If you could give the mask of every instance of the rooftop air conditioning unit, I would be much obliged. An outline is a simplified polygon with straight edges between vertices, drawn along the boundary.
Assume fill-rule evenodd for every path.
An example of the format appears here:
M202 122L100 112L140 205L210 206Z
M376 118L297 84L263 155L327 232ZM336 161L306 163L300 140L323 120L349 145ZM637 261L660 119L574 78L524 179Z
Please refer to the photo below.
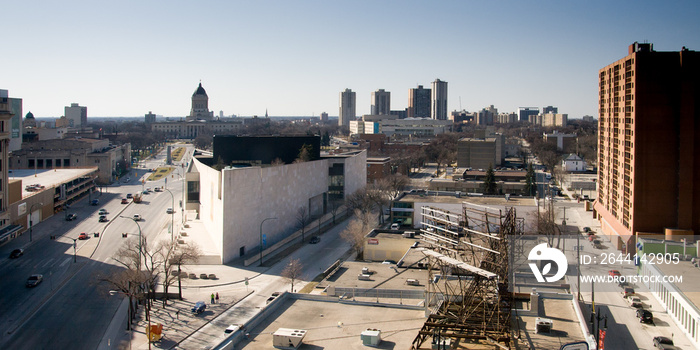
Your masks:
M381 330L368 328L369 329L367 329L361 333L361 338L363 345L370 346L378 346L381 342L382 341L381 336Z
M301 330L286 328L280 328L275 332L273 334L273 347L280 349L298 349L302 344L303 339L306 334L306 330Z

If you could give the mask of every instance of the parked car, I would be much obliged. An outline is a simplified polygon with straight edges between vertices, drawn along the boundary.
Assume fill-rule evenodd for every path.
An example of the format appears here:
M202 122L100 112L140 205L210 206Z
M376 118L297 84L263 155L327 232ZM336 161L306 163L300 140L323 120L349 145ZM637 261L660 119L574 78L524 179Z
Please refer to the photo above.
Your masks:
M39 274L34 274L29 277L26 282L26 287L34 287L41 283L43 279L43 275Z
M653 343L656 348L661 349L675 349L675 347L672 339L662 336L658 336L653 338Z
M591 232L591 231L590 227L583 227L583 231L586 233Z
M99 204L99 199L94 199L91 201L91 205L95 206Z
M9 258L12 259L18 258L23 255L24 251L22 248L18 248L16 249L15 249L10 253Z
M634 289L630 287L625 287L622 293L623 293L623 297L626 298L636 295Z
M127 204L129 203L127 198L122 198L121 200L121 204Z
M643 323L649 323L653 324L654 323L653 319L653 315L650 311L642 309L637 309L636 313L636 317Z
M66 216L66 221L72 221L76 219L77 218L77 214L73 213L71 213Z
M97 221L102 222L107 222L109 221L106 216L107 215L100 215L99 218L99 220Z
M193 313L200 314L206 310L206 303L203 301L198 301L192 308L191 310Z
M140 221L142 220L142 216L141 218L140 214L134 214L133 216L133 220L136 221Z
M609 270L609 272L608 272L610 276L615 277L620 277L621 275L619 271L617 270Z
M631 307L638 308L642 308L643 306L643 304L640 298L636 296L631 296L628 298L627 299Z
M400 226L398 223L393 223L390 228L392 230L398 230Z
M104 215L109 214L107 210L105 209L100 209L98 212L99 215Z
M133 198L133 194L132 193L128 193L126 196L127 199Z
M86 240L90 237L84 232L81 232L78 237L79 240Z
M167 214L173 214L174 212L173 208L167 208L166 211Z
M311 238L309 242L311 244L316 244L320 242L320 238L317 236L315 236Z

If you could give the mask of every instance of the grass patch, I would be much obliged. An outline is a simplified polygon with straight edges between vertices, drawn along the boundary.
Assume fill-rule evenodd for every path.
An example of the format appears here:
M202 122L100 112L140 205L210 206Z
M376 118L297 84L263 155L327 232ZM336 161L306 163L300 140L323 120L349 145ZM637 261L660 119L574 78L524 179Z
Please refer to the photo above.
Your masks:
M316 286L318 283L319 282L311 281L313 282L309 282L305 287L301 289L298 293L303 293L307 294L311 292Z
M168 175L175 170L174 169L173 167L158 167L147 179L147 181L156 181L160 180Z
M177 147L171 154L172 158L176 161L181 161L184 154L185 149L182 147Z

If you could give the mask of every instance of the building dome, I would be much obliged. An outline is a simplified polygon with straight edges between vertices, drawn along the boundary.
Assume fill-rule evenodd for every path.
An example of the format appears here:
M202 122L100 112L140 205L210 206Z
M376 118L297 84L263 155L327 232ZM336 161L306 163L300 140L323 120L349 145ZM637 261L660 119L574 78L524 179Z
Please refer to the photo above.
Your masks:
M193 98L196 95L202 95L207 96L205 89L202 86L200 81L198 88L197 89L193 95Z
M28 112L25 117L27 119L35 119L34 116L31 112Z

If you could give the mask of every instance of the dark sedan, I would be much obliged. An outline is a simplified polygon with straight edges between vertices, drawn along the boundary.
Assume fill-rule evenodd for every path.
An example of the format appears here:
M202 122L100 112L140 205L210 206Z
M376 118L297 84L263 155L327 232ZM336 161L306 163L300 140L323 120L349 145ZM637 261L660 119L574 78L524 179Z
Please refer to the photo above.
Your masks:
M15 249L10 253L9 258L12 259L18 258L23 255L24 251L24 250L20 248L16 248L18 249Z

